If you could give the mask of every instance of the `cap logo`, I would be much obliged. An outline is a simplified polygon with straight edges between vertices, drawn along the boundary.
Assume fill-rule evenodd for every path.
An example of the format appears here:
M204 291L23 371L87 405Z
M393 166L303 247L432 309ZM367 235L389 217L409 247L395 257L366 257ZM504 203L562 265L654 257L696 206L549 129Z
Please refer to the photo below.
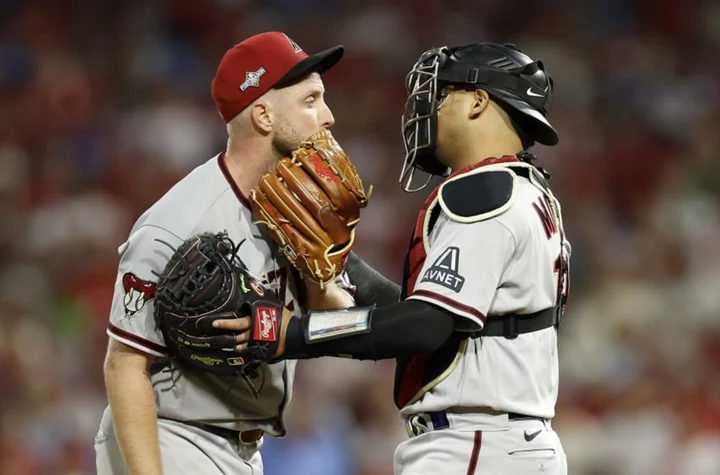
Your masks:
M260 77L266 73L265 67L261 67L256 71L247 71L246 74L245 80L240 84L239 89L244 92L247 88L252 87L259 87L260 83Z
M296 43L290 38L287 35L283 34L290 44L294 52L297 53L301 52L302 50L297 43Z

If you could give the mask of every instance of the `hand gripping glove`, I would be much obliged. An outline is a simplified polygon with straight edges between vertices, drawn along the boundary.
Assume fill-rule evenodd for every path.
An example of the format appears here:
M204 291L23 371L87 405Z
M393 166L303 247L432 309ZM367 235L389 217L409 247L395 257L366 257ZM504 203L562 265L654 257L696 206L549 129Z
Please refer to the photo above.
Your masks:
M273 171L262 176L259 185L250 191L250 203L258 222L264 226L290 262L305 276L321 285L333 281L342 271L354 241L356 229L359 222L360 209L366 206L370 193L366 196L362 182L355 167L329 131L324 129L304 142L292 153L292 157L282 159Z

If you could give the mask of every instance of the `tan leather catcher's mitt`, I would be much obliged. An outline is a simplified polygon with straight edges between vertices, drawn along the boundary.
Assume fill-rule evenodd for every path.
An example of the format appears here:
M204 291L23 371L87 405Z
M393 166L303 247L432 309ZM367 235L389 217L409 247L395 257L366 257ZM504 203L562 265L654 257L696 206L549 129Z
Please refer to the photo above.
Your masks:
M323 285L333 280L341 273L354 241L361 209L367 205L368 200L356 168L329 131L324 129L308 139L288 158L282 159L272 172L263 175L258 186L250 192L250 203L258 223L265 227L291 263L308 278Z

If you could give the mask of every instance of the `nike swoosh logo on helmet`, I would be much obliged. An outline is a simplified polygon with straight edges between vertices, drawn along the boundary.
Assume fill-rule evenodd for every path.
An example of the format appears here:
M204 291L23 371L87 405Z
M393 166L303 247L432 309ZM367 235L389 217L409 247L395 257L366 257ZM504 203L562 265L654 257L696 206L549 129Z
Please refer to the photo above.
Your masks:
M542 94L538 94L533 92L531 87L529 87L526 92L527 95L535 97L544 97L544 95Z

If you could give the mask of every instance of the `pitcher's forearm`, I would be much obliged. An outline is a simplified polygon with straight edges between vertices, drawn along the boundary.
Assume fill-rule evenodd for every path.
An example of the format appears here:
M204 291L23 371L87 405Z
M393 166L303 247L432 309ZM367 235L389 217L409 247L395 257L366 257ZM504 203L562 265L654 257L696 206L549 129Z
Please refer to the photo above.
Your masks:
M162 475L162 470L158 439L157 418L153 389L147 373L136 368L123 368L106 369L105 379L107 392L113 416L113 424L122 455L129 475Z

